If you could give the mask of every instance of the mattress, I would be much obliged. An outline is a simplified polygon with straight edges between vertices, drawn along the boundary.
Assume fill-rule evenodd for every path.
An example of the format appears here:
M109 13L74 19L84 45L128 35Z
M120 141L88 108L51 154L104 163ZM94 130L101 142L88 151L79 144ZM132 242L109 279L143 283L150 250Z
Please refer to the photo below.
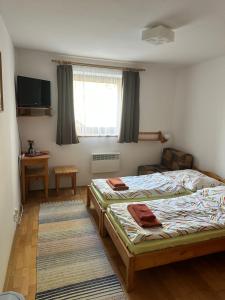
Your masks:
M151 208L163 225L162 229L144 229L137 225L127 210L127 204L114 204L109 206L107 210L107 215L114 226L115 229L131 253L138 254L175 246L198 242L219 237L225 236L225 207L224 202L225 188L213 193L206 192L211 195L206 197L205 196L205 192L201 191L191 195L167 200L162 200L144 201ZM156 207L160 207L160 205L166 207L167 213L171 218L165 218L156 210L153 209ZM167 201L169 201L173 206L176 202L176 206L171 213L172 217L168 211L168 205ZM183 204L189 199L189 203L184 208ZM188 212L188 207L191 202L192 209ZM193 214L193 210L195 207L195 214ZM179 227L179 222L181 222L180 230ZM196 205L194 202L196 199Z

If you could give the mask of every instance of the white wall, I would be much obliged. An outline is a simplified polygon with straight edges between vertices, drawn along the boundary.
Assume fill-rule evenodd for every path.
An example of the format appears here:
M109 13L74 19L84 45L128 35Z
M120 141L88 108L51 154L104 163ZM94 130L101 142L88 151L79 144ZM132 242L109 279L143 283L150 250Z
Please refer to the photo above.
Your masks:
M0 49L2 56L3 82L4 112L0 112L0 291L2 290L4 282L9 257L15 229L15 224L13 220L13 216L14 208L18 208L20 200L19 178L18 173L18 156L19 150L18 131L16 119L15 100L14 73L14 51L12 43L1 17L0 18Z
M16 70L17 74L27 76L50 80L52 85L52 104L54 113L53 117L20 117L18 122L24 149L27 149L27 139L34 139L38 148L43 149L50 150L51 153L50 166L73 164L77 165L80 171L78 178L78 185L84 185L90 182L92 175L90 171L90 153L100 151L117 151L121 152L121 172L117 175L129 175L136 174L137 166L141 164L152 163L158 163L162 147L161 143L148 142L144 142L136 144L118 144L116 138L81 138L78 145L57 146L55 142L57 115L57 97L56 74L56 65L50 61L58 55L45 52L20 49L16 49ZM141 106L140 131L155 131L160 130L167 131L171 131L171 116L172 104L174 96L175 76L174 71L166 67L155 65L150 66L145 66L146 72L140 72L141 79L140 100ZM51 177L50 187L54 187L54 181ZM103 61L97 61L97 63L106 63Z
M180 70L177 75L176 86L176 91L174 107L173 127L174 137L174 145L189 152L194 154L195 160L195 164L200 168L213 171L224 177L225 177L225 160L224 156L225 142L225 56L212 60L187 68Z

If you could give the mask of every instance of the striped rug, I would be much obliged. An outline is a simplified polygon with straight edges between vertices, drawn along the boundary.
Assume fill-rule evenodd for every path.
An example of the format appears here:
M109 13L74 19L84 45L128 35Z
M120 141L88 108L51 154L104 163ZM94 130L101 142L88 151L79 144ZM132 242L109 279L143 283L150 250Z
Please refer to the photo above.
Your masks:
M38 245L37 268L37 287L36 300L42 300L46 299L50 300L79 299L126 299L120 283L109 262L104 251L101 241L93 225L83 202L77 201L68 201L42 204L40 208L39 219Z

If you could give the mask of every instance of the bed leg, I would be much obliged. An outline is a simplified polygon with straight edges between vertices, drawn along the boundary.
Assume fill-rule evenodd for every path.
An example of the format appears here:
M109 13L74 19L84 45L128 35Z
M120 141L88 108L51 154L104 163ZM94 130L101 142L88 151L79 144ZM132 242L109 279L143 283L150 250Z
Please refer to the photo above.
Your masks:
M107 232L105 227L104 224L104 214L102 211L99 216L99 232L101 237L103 238L107 236Z
M90 192L90 188L88 185L87 192L87 196L86 207L90 208L88 207L90 207L91 197Z
M134 288L134 278L135 274L134 265L134 257L130 257L129 260L129 262L127 266L126 267L126 288L127 292L131 292Z
M101 234L100 234L102 238L103 238L107 237L108 233L103 223L103 226L101 230Z

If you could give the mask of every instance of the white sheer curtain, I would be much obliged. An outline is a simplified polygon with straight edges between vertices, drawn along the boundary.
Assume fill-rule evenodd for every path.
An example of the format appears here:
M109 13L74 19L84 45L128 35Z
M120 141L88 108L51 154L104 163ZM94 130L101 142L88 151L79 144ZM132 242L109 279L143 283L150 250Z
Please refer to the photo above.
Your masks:
M118 136L121 118L121 114L122 102L121 98L122 80L122 72L115 70L99 68L74 66L73 73L73 84L74 96L75 116L76 128L78 136Z

